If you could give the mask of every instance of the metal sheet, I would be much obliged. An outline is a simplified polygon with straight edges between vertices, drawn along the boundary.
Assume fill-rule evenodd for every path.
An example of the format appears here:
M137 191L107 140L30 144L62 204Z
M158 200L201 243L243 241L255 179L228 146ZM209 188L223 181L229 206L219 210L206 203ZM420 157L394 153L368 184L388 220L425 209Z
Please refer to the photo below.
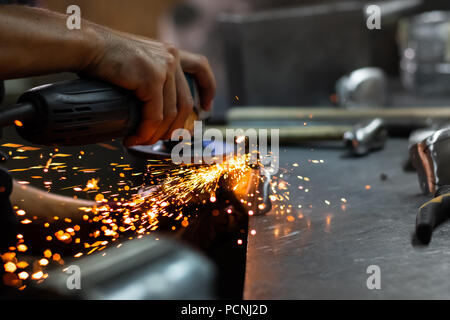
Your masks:
M345 159L338 150L287 148L280 156L282 165L289 166L296 161L301 165L293 168L290 190L292 202L303 204L303 219L298 218L299 211L294 211L295 221L289 222L286 218L273 212L265 216L250 218L250 229L256 229L256 234L248 239L247 265L244 298L249 299L432 299L450 298L450 223L444 224L436 230L431 244L427 247L418 246L413 242L414 222L418 207L429 198L420 194L416 173L404 173L401 168L403 162L407 157L407 140L389 140L385 149L362 159ZM369 265L379 265L381 272L381 290L369 290L366 283L369 276L366 272ZM308 194L298 188L298 183L293 182L298 174L310 177ZM307 159L323 159L326 163L319 165L308 162ZM344 204L340 198L347 199L345 211L340 207ZM380 179L381 174L387 175L387 179ZM323 200L331 201L329 207Z

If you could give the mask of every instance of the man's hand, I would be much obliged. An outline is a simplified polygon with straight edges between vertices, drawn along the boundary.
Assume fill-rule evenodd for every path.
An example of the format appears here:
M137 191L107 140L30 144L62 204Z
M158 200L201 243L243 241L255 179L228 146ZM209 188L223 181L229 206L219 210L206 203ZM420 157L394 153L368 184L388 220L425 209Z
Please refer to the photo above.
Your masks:
M126 138L124 144L128 146L142 144L153 144L162 139L170 139L172 132L179 128L183 128L186 119L193 110L193 99L188 84L184 75L185 72L193 74L197 81L200 89L202 108L207 110L211 108L215 90L215 79L206 57L181 51L171 45L165 44L157 41L107 30L103 32L105 41L99 46L98 53L92 61L83 69L82 73L102 79L134 92L144 104L142 112L142 120L136 133Z
M94 77L133 91L144 104L142 112L142 121L136 133L124 140L125 145L152 144L161 139L167 139L175 129L182 128L187 117L192 112L193 100L183 72L194 74L200 88L202 109L210 109L215 91L215 80L207 59L202 56L181 51L174 47L157 41L115 31L83 20L81 30L67 30L66 25L66 16L39 9L10 6L0 6L0 42L2 46L0 53L0 79L6 79L59 72L70 71Z

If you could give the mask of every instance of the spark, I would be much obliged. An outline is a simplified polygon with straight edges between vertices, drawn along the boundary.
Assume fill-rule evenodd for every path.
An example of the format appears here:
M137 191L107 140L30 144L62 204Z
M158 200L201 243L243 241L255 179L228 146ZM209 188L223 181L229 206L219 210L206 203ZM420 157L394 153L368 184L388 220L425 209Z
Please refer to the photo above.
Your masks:
M41 279L42 277L43 279L44 273L41 271L39 271L33 274L32 275L32 279L37 280Z
M12 262L8 262L4 264L4 268L6 272L10 273L14 273L15 272L17 268L15 264Z
M97 223L101 225L89 233L89 240L76 233L80 231L80 225L72 225L61 227L60 223L72 224L71 219L55 216L42 223L34 223L35 217L22 220L23 224L33 223L42 227L45 232L41 237L47 244L58 242L58 246L79 243L81 250L74 252L72 256L76 258L103 250L123 234L135 233L130 238L138 238L159 228L159 221L162 216L178 221L180 227L187 228L190 224L190 217L183 212L184 208L196 203L217 202L216 191L223 185L232 187L252 169L249 164L249 155L242 155L228 158L223 162L210 165L198 164L175 166L168 160L149 161L147 172L138 173L148 178L141 186L130 186L128 182L121 181L116 191L104 190L96 178L89 179L85 186L81 185L62 188L61 190L71 190L79 194L83 192L89 193L98 190L94 197L97 203L94 207L80 207L81 217L87 223ZM17 281L28 280L40 281L47 278L44 268L56 264L64 265L65 263L60 254L54 252L50 249L46 249L31 263L23 261L16 264L15 252L4 253L2 258ZM53 168L67 167L65 163L52 162L56 158L62 158L72 156L55 149L55 154L50 153L50 159L41 153L39 157L43 163L20 171L39 169L43 171L42 175L33 175L31 179L45 179L44 183L49 186L53 183L46 175ZM15 247L11 247L9 251L15 251L19 254L28 251L23 235ZM68 167L68 172L92 173L100 169L86 169L82 167ZM113 168L124 172L134 169L128 164L110 163ZM40 150L12 144L12 148L19 148L23 151ZM16 215L21 216L27 214L23 209L15 208ZM121 190L127 192L127 196L122 197L116 192ZM59 227L50 234L48 232L53 224ZM125 179L125 174L120 171L120 177ZM18 286L18 282L13 281L9 283ZM230 214L234 211L228 208L227 212ZM8 262L5 257L12 257ZM254 213L250 209L249 216Z

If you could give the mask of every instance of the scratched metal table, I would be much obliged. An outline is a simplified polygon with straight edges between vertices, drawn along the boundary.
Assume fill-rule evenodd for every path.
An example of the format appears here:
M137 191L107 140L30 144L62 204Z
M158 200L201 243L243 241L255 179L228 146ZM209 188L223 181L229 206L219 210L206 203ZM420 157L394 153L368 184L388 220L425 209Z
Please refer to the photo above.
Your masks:
M434 234L431 244L427 247L417 245L413 239L415 217L418 206L428 198L420 194L416 173L404 173L402 166L406 156L407 140L389 140L385 149L363 158L349 159L342 156L342 150L332 149L286 148L280 155L283 166L293 169L289 176L291 202L295 207L290 214L279 215L274 212L250 219L250 229L256 229L255 236L249 235L244 299L450 299L450 223L441 226ZM369 290L367 286L367 268L372 265L379 266L381 273L381 290ZM297 176L309 177L310 181L299 180ZM324 163L314 163L307 160L324 160ZM299 167L292 167L292 163L299 163ZM387 179L382 179L381 174L387 175Z

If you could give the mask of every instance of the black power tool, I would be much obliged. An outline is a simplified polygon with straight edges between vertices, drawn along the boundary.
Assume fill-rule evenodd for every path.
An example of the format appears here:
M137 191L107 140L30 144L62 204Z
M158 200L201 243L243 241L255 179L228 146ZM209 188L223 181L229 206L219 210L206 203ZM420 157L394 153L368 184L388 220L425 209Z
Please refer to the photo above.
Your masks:
M30 90L22 95L15 106L0 111L0 127L15 124L19 135L34 144L50 146L68 146L92 144L126 136L135 132L140 122L142 102L138 100L132 92L123 89L104 82L88 79L77 79L41 86ZM198 92L195 82L190 75L186 75L195 104L193 114L188 118L192 121L197 120L204 120L208 114L200 108Z

